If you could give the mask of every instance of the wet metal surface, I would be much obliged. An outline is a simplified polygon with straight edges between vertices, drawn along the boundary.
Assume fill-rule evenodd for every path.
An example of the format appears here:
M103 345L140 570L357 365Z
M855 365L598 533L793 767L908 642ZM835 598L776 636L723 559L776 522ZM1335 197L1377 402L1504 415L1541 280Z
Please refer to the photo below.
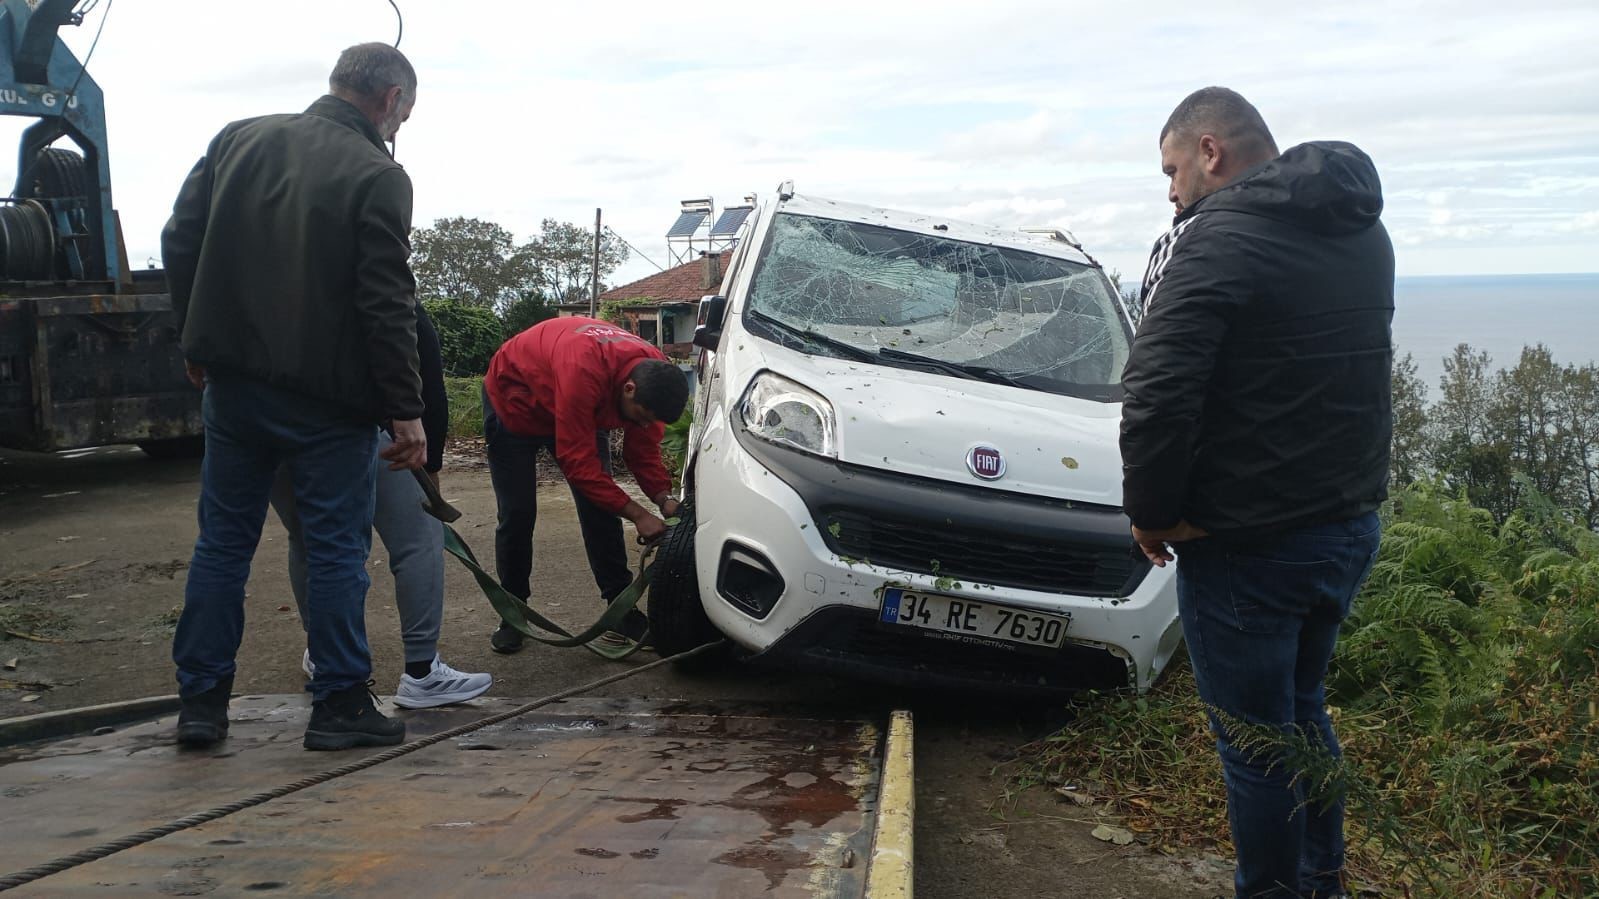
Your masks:
M570 700L37 882L19 895L530 895L586 897L860 896L877 800L882 731L873 721L762 715L759 709L620 700ZM0 873L17 870L352 761L371 751L308 754L299 745L309 710L302 696L234 699L230 738L213 752L180 752L170 740L173 716L101 734L0 751ZM406 713L411 738L441 731L516 705L497 699L471 707Z

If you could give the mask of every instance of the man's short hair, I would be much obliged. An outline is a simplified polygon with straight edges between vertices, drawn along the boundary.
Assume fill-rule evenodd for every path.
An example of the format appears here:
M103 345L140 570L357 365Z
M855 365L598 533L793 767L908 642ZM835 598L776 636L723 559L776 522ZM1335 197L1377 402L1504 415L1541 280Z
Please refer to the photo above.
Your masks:
M1228 88L1212 86L1195 91L1179 103L1168 119L1160 134L1159 143L1163 145L1167 137L1174 132L1188 137L1208 133L1224 139L1257 143L1260 150L1270 150L1272 156L1277 155L1276 143L1258 110L1240 94Z
M688 399L688 384L683 372L670 362L659 360L647 360L635 366L629 378L635 385L634 400L646 409L659 421L668 423L675 422L682 414Z
M414 69L405 56L396 48L384 43L372 42L349 47L341 53L329 78L330 89L335 92L345 91L364 97L377 97L393 86L399 86L405 96L414 101L417 87L417 77Z

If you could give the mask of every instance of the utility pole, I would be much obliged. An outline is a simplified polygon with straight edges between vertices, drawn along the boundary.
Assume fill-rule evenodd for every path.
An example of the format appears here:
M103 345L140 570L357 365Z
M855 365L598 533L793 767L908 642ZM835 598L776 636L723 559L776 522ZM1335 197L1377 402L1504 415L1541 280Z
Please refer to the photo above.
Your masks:
M598 280L601 233L601 208L596 208L593 254L591 276L591 296L589 314L590 319L596 317L597 313Z

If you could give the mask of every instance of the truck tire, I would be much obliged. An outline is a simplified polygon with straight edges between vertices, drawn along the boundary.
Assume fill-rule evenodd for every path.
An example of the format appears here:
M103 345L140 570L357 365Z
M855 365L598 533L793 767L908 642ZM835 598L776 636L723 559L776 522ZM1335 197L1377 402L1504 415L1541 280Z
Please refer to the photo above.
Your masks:
M163 460L199 459L204 455L204 436L195 435L184 437L155 440L138 441L136 446L152 459Z
M692 499L687 499L680 504L677 524L670 527L651 566L651 576L646 610L650 628L651 640L659 655L665 657L692 649L722 637L704 613L694 558L695 520ZM702 671L716 666L726 654L718 649L673 664L683 671Z

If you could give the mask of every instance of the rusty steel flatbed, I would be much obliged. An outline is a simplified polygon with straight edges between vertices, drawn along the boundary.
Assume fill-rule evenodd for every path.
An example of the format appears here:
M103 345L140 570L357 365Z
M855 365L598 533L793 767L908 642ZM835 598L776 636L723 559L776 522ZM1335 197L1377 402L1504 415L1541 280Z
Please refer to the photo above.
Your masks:
M574 698L21 886L16 895L419 895L625 897L864 896L878 831L880 798L907 792L883 784L887 721L766 713L759 708L618 699ZM299 746L309 709L304 696L250 696L233 700L230 739L210 751L183 751L172 742L173 714L49 741L0 748L0 876L373 755L379 750L311 754ZM875 847L906 874L876 877L873 895L908 895L908 800L890 799L886 844ZM404 713L412 739L443 731L519 705L512 700L491 700L464 707ZM909 765L908 746L886 748Z

